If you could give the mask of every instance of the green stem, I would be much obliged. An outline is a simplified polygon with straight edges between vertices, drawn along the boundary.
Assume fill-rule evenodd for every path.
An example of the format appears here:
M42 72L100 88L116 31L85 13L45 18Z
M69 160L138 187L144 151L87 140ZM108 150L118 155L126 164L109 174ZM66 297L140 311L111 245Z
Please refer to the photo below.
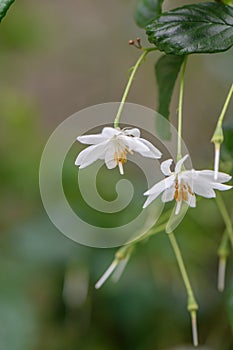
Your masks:
M230 89L229 91L226 99L222 110L218 120L218 123L221 127L222 125L222 124L226 111L230 101L231 97L233 93L233 84L232 84Z
M172 232L167 235L169 239L175 255L182 277L186 289L187 295L187 308L190 313L192 324L193 340L194 346L197 346L198 344L197 326L196 323L196 312L198 308L198 305L195 298L189 279L184 263L180 249L176 240L175 236Z
M148 49L143 49L142 48L143 52L139 58L136 63L133 67L127 84L121 100L119 108L116 116L114 122L114 127L117 128L119 127L120 118L122 113L123 107L128 95L130 89L136 73L141 64L146 57L149 52L157 50L156 48L146 48Z
M184 61L182 65L180 83L179 99L178 110L178 131L177 150L177 161L182 158L182 149L181 145L182 141L182 121L183 103L184 84L184 79L186 66L187 62L187 56L185 56Z
M132 243L137 243L149 238L150 237L158 233L163 232L164 232L167 224L167 219L170 217L172 210L168 210L162 214L159 220L159 224L157 223L148 231Z
M229 238L233 249L233 228L231 220L230 215L229 215L224 202L219 192L218 195L216 197L216 202L223 219L225 224L228 235Z
M154 226L156 227L152 228L144 234L135 240L133 241L132 245L136 244L142 241L147 239L152 236L156 234L164 231L166 226L165 222L164 224L158 225L160 226Z
M215 146L215 151L214 170L214 178L217 179L218 175L219 168L220 154L220 147L222 143L224 140L224 138L222 126L223 120L228 106L233 92L233 84L232 84L226 99L220 115L213 135L211 139L211 142L213 142Z
M229 255L229 242L227 230L225 230L222 237L219 247L218 252L219 259L218 274L218 289L221 293L224 289L225 285L225 276L227 259Z

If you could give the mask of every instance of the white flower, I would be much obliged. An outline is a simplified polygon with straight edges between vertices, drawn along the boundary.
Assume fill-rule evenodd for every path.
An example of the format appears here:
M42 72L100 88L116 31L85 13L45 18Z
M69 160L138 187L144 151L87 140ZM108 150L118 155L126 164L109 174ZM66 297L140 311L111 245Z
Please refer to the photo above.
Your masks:
M161 198L164 203L175 199L177 203L176 207L175 214L179 213L181 206L183 200L192 207L196 207L196 199L195 194L208 198L214 198L216 195L214 191L216 189L222 191L227 190L232 188L232 186L221 184L229 181L232 177L227 174L219 172L217 181L214 176L214 171L208 170L197 171L193 169L191 170L182 170L183 163L187 159L188 155L187 155L178 161L175 167L175 171L171 173L170 167L173 161L171 158L161 163L161 170L166 177L167 177L156 184L143 195L149 196L143 206L144 209L161 194L163 194Z
M80 153L75 161L75 165L80 166L80 169L86 167L94 162L98 159L103 159L108 169L112 169L118 166L121 174L124 174L123 166L127 160L127 153L133 154L133 152L137 152L146 157L151 158L161 158L161 152L148 141L140 137L140 130L136 128L130 129L118 129L110 127L105 127L100 134L79 136L77 140L82 143L91 145Z

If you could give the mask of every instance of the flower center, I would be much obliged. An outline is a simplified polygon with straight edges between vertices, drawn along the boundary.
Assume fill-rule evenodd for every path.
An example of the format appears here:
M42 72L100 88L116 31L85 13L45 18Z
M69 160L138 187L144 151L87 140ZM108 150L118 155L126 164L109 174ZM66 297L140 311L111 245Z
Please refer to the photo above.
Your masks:
M194 194L190 186L182 181L181 181L179 185L178 180L178 178L176 178L175 183L175 187L174 198L177 202L183 200L187 202L188 200L188 194L194 196Z
M133 154L133 152L127 147L126 147L123 149L122 147L118 147L115 153L114 154L114 159L116 162L119 168L120 172L120 174L124 174L123 166L127 161L127 153Z

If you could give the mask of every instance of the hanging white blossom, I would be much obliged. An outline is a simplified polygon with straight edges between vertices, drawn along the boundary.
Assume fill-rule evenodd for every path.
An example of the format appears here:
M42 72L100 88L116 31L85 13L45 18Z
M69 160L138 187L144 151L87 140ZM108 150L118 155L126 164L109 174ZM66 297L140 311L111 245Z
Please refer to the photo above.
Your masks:
M162 193L162 202L168 202L175 199L177 204L176 207L175 214L179 213L181 207L182 201L186 202L191 207L196 207L196 198L195 194L208 198L214 198L216 195L214 190L224 191L232 188L232 186L222 184L231 180L231 176L221 172L217 173L219 178L215 179L215 172L211 170L204 170L198 171L193 169L191 170L182 170L183 164L189 155L185 155L182 159L178 161L173 172L170 169L173 160L169 159L161 163L161 171L167 177L156 184L150 189L143 194L149 196L143 206L144 209Z
M128 129L120 129L109 127L105 127L100 134L79 136L77 139L80 143L92 145L80 152L74 164L82 168L84 168L96 161L98 159L103 159L108 169L112 169L118 166L119 168L120 174L124 174L123 166L127 160L127 153L132 154L136 152L145 157L157 159L161 157L161 152L151 143L147 140L140 137L140 130L136 128Z

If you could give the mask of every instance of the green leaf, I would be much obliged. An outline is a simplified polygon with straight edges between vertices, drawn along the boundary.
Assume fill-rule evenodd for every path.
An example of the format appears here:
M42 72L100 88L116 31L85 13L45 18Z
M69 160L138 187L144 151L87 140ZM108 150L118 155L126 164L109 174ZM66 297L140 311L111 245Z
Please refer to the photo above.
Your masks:
M158 86L159 98L159 103L158 112L167 119L169 119L169 115L170 113L169 108L172 95L176 80L182 64L184 59L184 56L167 55L163 55L158 61L155 66L155 73ZM157 131L163 139L170 139L170 130L168 124L161 123L161 118L157 118L156 123ZM167 126L165 131L165 125Z
M207 3L202 3L189 5L169 11L163 14L146 27L146 31L150 42L156 45L158 49L168 54L172 54L181 55L195 53L211 53L224 51L230 48L233 44L233 8L219 3Z
M3 18L6 14L9 8L13 3L16 0L0 0L0 22L1 22Z
M184 56L167 55L163 55L158 61L155 66L155 73L158 85L159 93L159 103L158 112L168 119L169 117L169 108L172 95L175 83L182 64L184 59Z
M161 14L162 10L162 4L163 0L139 0L135 13L135 20L138 26L144 28L150 23L152 19Z

